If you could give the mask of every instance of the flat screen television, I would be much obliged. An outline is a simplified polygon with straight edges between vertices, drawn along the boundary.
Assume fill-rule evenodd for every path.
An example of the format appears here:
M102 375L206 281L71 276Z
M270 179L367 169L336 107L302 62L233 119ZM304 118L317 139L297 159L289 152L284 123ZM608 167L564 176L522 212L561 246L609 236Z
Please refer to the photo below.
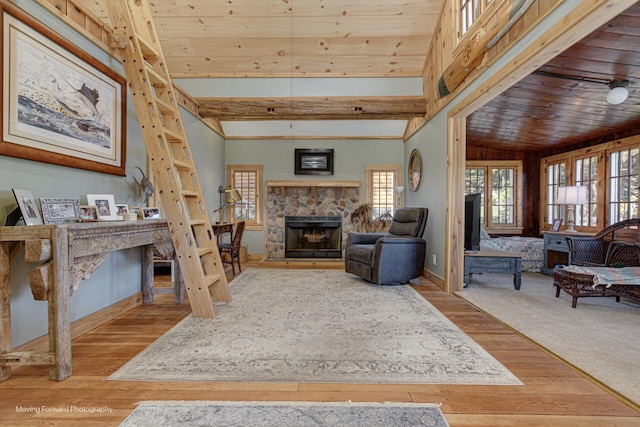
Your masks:
M481 193L476 193L474 194L469 194L465 196L465 235L464 246L465 250L480 251L480 217Z

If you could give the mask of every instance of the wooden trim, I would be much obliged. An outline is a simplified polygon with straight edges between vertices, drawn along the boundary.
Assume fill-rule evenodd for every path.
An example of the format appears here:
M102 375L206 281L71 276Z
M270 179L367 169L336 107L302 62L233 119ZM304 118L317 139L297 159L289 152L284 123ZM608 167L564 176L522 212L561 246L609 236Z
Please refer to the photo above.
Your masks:
M459 190L464 189L466 150L466 118L449 116L447 136L448 140L447 149L447 158L449 162L447 169L447 198L446 202L447 210L445 230L445 285L443 289L448 292L461 291L463 287L464 245L464 191Z
M199 104L199 113L204 117L213 117L220 120L230 121L247 120L324 120L369 119L400 120L426 114L426 98L422 96L349 97L337 96L329 97L302 97L240 98L232 97L222 98L200 97L194 100Z
M444 290L446 290L446 284L445 279L428 270L424 269L422 276L440 288Z
M114 319L124 313L137 306L142 304L142 292L137 292L131 296L121 300L107 307L95 312L75 321L71 325L71 339L74 339L85 334L94 329ZM15 348L14 351L47 351L49 340L48 335L44 335Z
M291 136L293 135L274 135L270 136L227 136L225 137L227 141L238 140L247 140L251 141L264 140L390 140L394 141L403 139L402 135L394 136L386 136L364 135L360 136L346 135L315 135L311 136L299 135Z
M265 188L272 187L361 187L361 181L334 181L330 180L304 181L296 181L284 180L282 181L269 181L265 182Z

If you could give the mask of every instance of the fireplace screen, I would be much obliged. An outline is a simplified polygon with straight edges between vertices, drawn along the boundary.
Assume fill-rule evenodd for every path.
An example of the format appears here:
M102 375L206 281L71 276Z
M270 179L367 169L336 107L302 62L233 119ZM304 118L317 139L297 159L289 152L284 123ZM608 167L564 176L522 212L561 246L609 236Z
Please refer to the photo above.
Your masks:
M342 258L342 218L339 216L285 216L285 257L292 258Z

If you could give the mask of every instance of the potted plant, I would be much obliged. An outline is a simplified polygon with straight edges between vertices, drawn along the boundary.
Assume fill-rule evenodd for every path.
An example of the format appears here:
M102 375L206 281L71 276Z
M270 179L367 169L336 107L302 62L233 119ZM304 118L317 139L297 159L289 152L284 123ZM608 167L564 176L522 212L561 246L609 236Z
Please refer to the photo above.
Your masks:
M376 218L373 217L374 211L372 205L365 202L358 206L351 212L350 217L351 222L357 226L359 232L365 232L370 233L381 230L387 227L393 219L393 216L388 211Z

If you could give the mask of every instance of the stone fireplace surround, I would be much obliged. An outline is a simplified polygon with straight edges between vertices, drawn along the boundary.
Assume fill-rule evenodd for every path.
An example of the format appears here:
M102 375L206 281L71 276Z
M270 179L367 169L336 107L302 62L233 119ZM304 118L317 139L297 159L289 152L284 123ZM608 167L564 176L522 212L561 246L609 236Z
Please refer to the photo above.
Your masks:
M343 251L348 232L356 230L349 217L354 208L361 204L361 181L334 181L325 180L321 181L272 181L265 184L266 192L265 260L285 260L285 216L302 215L342 216L342 246Z

